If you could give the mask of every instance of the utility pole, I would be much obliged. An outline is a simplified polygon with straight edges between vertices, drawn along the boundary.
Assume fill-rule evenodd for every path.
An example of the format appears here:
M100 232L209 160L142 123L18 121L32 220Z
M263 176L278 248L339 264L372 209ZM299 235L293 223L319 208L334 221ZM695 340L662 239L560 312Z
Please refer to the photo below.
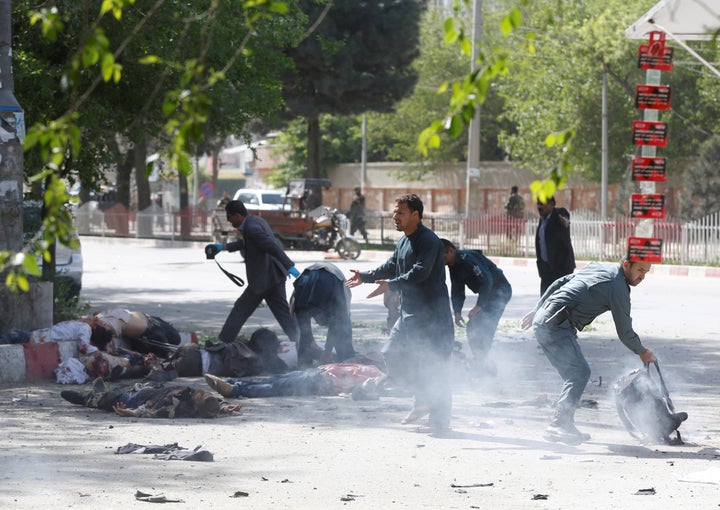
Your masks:
M466 180L466 192L465 215L468 218L470 211L471 189L471 177L479 178L480 146L480 112L478 107L471 121L468 132L468 150ZM482 37L482 0L474 0L473 9L472 51L471 72L477 70L478 46Z
M14 80L12 66L11 0L0 0L0 219L0 250L18 252L22 250L23 216L23 163L22 140L24 136L24 114L14 95ZM15 294L5 286L5 274L0 274L0 334L13 327L25 329L34 329L50 326L52 322L52 307L53 299L52 282L31 282L29 292Z

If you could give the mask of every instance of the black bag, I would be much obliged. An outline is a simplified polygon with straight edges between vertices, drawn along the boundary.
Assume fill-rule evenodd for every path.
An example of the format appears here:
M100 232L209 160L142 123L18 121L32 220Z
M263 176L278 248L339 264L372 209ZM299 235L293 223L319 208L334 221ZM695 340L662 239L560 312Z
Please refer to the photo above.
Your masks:
M676 413L656 360L655 362L658 378L658 383L650 375L649 364L645 364L645 369L637 369L620 378L614 386L616 405L619 416L624 426L632 436L644 442L678 445L683 444L678 428L689 416L684 412ZM670 437L674 431L675 438Z

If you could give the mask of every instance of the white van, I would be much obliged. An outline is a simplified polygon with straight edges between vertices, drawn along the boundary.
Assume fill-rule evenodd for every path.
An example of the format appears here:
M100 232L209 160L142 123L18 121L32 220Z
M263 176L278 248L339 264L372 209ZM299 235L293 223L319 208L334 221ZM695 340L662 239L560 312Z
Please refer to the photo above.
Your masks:
M283 210L283 204L284 192L280 190L262 189L255 189L243 188L237 190L233 197L233 200L241 200L249 211L268 210Z

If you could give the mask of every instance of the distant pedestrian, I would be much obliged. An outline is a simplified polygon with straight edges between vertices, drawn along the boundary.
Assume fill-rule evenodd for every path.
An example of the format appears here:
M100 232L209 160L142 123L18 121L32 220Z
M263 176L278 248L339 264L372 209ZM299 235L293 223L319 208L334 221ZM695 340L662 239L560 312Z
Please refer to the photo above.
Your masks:
M506 212L508 217L520 219L524 218L524 207L525 209L524 199L519 194L519 189L516 185L511 187L511 193L505 206Z
M362 235L365 243L368 244L368 239L367 232L365 228L366 221L365 217L366 213L365 197L362 193L360 187L354 187L355 196L350 207L348 215L350 220L350 235L352 236L357 230Z
M540 295L557 279L573 272L575 268L575 258L570 236L570 214L567 209L556 207L556 200L550 196L545 202L537 200L537 207L540 217L535 237L535 242L538 272L541 280Z
M519 234L524 225L524 211L525 207L524 200L519 194L517 185L511 187L511 193L505 206L507 222L507 234L509 239L515 239L519 237Z

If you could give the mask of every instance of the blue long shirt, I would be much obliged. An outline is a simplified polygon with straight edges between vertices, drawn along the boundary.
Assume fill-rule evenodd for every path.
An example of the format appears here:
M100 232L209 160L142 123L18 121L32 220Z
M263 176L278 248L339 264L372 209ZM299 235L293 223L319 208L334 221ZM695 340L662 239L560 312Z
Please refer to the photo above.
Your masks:
M489 259L479 250L456 250L455 264L449 268L451 283L451 299L453 311L461 314L465 299L465 285L477 295L476 306L481 307L485 306L490 298L491 292L495 285L504 279L504 273Z
M610 310L614 321L618 338L634 353L639 354L645 349L632 326L630 292L630 287L626 280L621 264L607 264L592 262L581 270L556 280L546 291L541 298L539 306L546 301L567 306L569 311L569 321L576 329L581 330L601 314Z
M454 339L452 316L449 303L444 260L444 247L436 234L420 223L418 229L409 236L403 236L398 242L392 256L383 264L374 270L360 274L362 281L370 283L380 279L387 280L391 290L399 291L401 300L400 308L402 321L409 321L415 324L424 324L433 325L428 335L434 334L438 331L434 326L439 327L443 334L448 333Z

